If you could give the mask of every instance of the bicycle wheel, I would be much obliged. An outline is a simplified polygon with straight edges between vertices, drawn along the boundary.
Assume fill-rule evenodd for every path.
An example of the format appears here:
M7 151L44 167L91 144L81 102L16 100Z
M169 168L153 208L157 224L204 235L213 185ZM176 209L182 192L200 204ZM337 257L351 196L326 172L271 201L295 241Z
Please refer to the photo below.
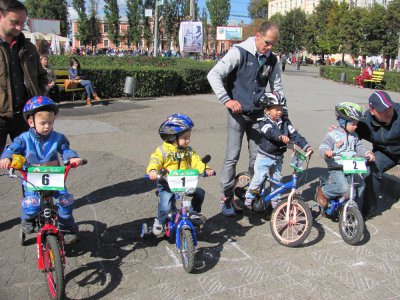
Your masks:
M340 212L339 219L339 228L340 234L343 240L348 244L353 245L358 243L361 239L363 235L364 229L364 221L362 216L358 208L354 206L348 206L347 211L347 216L346 220L343 220L343 208Z
M280 201L273 211L271 217L270 225L272 234L278 243L290 247L295 247L301 244L308 236L311 230L312 224L312 214L310 209L306 203L298 197L295 196L292 201L288 217L287 214L287 210L288 202L285 200Z
M182 229L181 232L181 236L180 247L181 257L183 265L184 270L189 273L193 271L194 265L194 256L195 248L192 233L189 229Z
M56 236L52 235L46 235L45 242L43 252L43 256L44 268L49 294L52 299L64 299L64 280L63 267L60 248L58 241Z

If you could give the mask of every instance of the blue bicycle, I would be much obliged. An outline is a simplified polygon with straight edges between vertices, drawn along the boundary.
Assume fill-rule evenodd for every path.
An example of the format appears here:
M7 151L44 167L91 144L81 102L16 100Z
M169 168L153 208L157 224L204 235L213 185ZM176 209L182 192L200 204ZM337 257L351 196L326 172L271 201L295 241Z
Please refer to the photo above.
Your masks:
M164 171L163 173L158 175L159 180L163 180L167 182L171 191L175 196L175 202L172 211L168 214L167 223L164 229L165 236L169 238L175 238L176 249L180 252L184 270L189 273L193 271L195 260L194 261L195 248L197 245L195 226L200 226L204 223L204 219L190 218L191 196L197 188L199 173L196 169L187 169L185 170L174 170L169 172L167 177ZM141 237L146 238L152 234L152 230L146 223L142 223ZM210 161L211 157L208 155L201 160L206 164ZM181 208L177 209L175 203L180 200L181 204ZM206 171L201 176L207 177ZM196 221L195 225L192 223Z
M286 200L281 200L273 210L270 221L270 226L272 234L277 242L285 246L291 247L295 247L301 244L308 236L311 230L313 221L311 210L300 195L296 194L298 177L298 173L304 172L303 163L307 160L307 168L311 151L305 155L298 151L294 150L290 164L293 169L292 180L286 183L283 183L267 176L264 182L264 186L267 181L278 186L273 192L269 192L270 189L265 187L262 189L260 194L253 203L252 209L257 212L265 212L270 201L275 197L282 194L287 190L291 190ZM240 173L236 178L234 189L236 198L232 202L234 209L238 212L242 211L244 206L245 194L250 182L250 177L248 173Z

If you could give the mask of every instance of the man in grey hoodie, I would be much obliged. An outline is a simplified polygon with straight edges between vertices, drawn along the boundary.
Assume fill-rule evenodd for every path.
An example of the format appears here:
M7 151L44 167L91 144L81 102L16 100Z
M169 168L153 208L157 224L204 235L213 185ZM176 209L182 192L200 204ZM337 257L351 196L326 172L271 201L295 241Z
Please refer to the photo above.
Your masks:
M207 76L209 82L218 99L227 107L228 116L227 120L228 134L226 155L221 175L222 196L221 201L223 214L232 217L235 213L231 205L234 195L233 189L235 178L236 165L240 156L243 135L246 133L249 151L249 172L253 176L253 169L259 142L261 138L260 130L257 118L263 117L263 110L259 104L260 99L268 92L277 92L284 98L280 69L277 63L277 57L272 53L272 49L279 39L279 29L274 23L264 22L260 26L256 35L233 47L213 68Z

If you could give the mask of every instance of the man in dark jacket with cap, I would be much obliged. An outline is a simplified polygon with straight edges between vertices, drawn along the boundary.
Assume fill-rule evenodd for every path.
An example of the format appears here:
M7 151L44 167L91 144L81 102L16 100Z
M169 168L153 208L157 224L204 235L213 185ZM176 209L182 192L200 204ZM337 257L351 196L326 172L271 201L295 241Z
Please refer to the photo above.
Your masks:
M400 116L399 118L400 107L400 103L394 103L388 94L383 91L375 91L369 98L369 109L365 114L361 122L358 123L357 132L360 138L364 139L372 143L375 156L375 163L371 165L370 171L366 179L366 189L364 194L363 215L365 219L372 217L377 214L378 202L377 202L380 197L380 192L382 174L396 165L400 164Z

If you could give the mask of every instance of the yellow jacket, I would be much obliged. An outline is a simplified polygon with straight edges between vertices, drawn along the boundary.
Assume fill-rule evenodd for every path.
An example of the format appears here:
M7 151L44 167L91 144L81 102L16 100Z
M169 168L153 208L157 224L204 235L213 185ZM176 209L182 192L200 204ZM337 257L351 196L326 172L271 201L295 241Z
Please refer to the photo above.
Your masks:
M180 149L178 151L178 146L168 143L164 142L161 146L156 149L151 155L149 164L145 172L148 173L152 170L158 171L163 168L169 170L167 171L181 169L179 170L190 169L197 169L201 173L203 173L205 169L211 169L209 166L204 164L201 160L200 156L190 147L188 147L184 150ZM179 164L178 153L181 158Z

